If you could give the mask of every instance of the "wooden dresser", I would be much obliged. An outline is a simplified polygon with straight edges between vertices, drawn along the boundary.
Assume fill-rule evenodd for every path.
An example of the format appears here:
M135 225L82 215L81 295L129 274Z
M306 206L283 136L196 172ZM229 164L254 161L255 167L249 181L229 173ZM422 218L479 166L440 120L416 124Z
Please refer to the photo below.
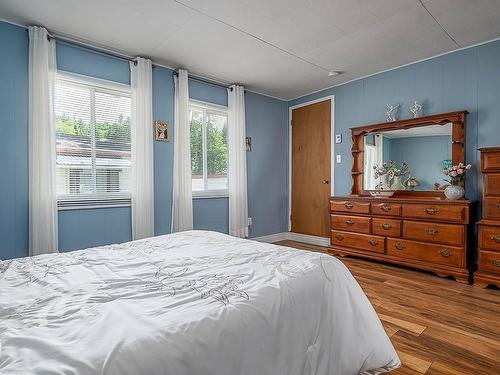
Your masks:
M469 245L475 207L475 203L467 200L452 201L438 198L424 198L412 197L383 199L364 196L347 196L345 197L332 197L330 202L331 224L331 239L330 252L340 255L353 255L410 266L434 272L440 276L453 276L459 282L468 283L470 274L473 268L474 255Z
M500 287L500 147L492 147L490 148L481 148L481 171L483 174L483 216L478 226L478 246L479 250L478 259L478 270L474 277L476 285L484 287L491 284L496 285Z

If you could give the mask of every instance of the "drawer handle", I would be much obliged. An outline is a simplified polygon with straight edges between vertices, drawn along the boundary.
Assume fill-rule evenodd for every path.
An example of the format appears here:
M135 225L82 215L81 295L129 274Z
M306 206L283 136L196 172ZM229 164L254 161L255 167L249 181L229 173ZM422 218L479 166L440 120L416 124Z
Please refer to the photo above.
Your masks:
M449 250L445 249L441 250L439 250L439 254L444 257L450 257L452 254Z
M347 202L344 204L345 208L350 209L354 208L353 207L353 204L349 202Z
M433 228L426 228L425 231L427 234L433 236L437 234L438 232L438 230Z
M346 224L350 226L354 225L355 223L351 220L350 219L346 221Z
M498 204L496 204L496 208L499 209L500 209L500 203Z
M492 236L491 239L492 240L497 243L500 243L500 235L494 235L496 236Z
M493 265L493 266L498 267L500 267L500 259L492 259L491 262Z
M392 225L385 223L384 222L381 226L384 230L388 230L392 228Z
M369 242L369 243L371 246L375 246L378 245L378 241L373 239L372 238Z
M392 209L390 205L384 204L381 206L381 210L385 212L388 212L392 210L390 209Z
M342 241L344 238L344 236L340 234L336 234L335 237L338 241Z
M433 215L435 214L439 211L435 208L431 207L430 208L426 208L425 211L428 213L426 214Z
M399 242L398 242L394 244L394 247L399 250L401 250L405 249L406 246L403 244Z

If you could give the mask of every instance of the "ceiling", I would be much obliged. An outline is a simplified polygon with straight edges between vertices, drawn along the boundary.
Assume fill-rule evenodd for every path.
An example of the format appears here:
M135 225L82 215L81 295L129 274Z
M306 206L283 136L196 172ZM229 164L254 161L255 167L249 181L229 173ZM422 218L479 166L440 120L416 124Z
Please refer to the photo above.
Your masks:
M14 23L43 25L53 33L131 56L148 56L156 63L176 68L182 67L197 75L227 83L241 83L251 90L284 99L289 99L401 65L500 37L500 0L210 0L43 0L0 0L0 18ZM343 71L339 76L328 77L328 71Z

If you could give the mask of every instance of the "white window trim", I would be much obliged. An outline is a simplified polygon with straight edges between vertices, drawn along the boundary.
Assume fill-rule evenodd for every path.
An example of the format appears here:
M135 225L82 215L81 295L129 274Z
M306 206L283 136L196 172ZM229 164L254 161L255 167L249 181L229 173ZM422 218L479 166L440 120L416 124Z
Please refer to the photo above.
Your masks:
M83 194L79 196L65 194L57 195L57 202L58 210L92 209L96 208L131 207L131 193L113 193L108 195L104 194ZM118 93L124 96L131 97L131 89L130 85L89 76L79 74L65 71L57 71L56 77L56 81L63 81L68 83L85 87L89 89L95 94L96 89L100 92L112 94ZM91 121L94 121L95 117L94 95L92 95L91 114Z
M227 118L228 114L228 107L226 106L215 104L197 100L191 99L189 101L189 108L198 108L212 111L213 112L218 112L225 115ZM220 198L225 198L229 197L229 192L227 188L222 190L214 190L192 191L192 198L195 199ZM202 132L203 143L206 144L206 129L204 126ZM204 164L206 163L207 159L206 155L204 155ZM204 166L204 171L207 169L205 164ZM205 153L207 152L205 147L204 152ZM205 180L208 177L204 176Z

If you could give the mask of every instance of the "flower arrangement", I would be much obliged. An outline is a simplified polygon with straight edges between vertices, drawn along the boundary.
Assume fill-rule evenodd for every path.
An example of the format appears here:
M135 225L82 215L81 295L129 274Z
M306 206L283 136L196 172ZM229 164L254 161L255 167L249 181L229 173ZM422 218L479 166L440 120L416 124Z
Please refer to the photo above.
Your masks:
M391 178L394 176L402 176L409 175L410 171L408 164L406 162L402 162L399 169L395 161L392 160L388 162L384 162L381 166L377 165L373 165L374 173L374 177L377 178L384 175L388 174Z
M464 165L463 163L459 163L458 165L448 167L443 169L443 173L450 178L448 179L443 179L448 182L452 185L463 185L463 184L466 179L466 171L471 169L472 168L471 164Z
M395 162L393 162L395 167L393 171L394 176L404 176L409 175L410 171L408 164L406 162L402 162L400 168L397 168L397 166Z
M374 178L378 178L387 174L389 174L390 175L395 166L395 164L392 160L390 163L385 163L385 162L381 165L380 166L376 164L373 166L374 172Z

